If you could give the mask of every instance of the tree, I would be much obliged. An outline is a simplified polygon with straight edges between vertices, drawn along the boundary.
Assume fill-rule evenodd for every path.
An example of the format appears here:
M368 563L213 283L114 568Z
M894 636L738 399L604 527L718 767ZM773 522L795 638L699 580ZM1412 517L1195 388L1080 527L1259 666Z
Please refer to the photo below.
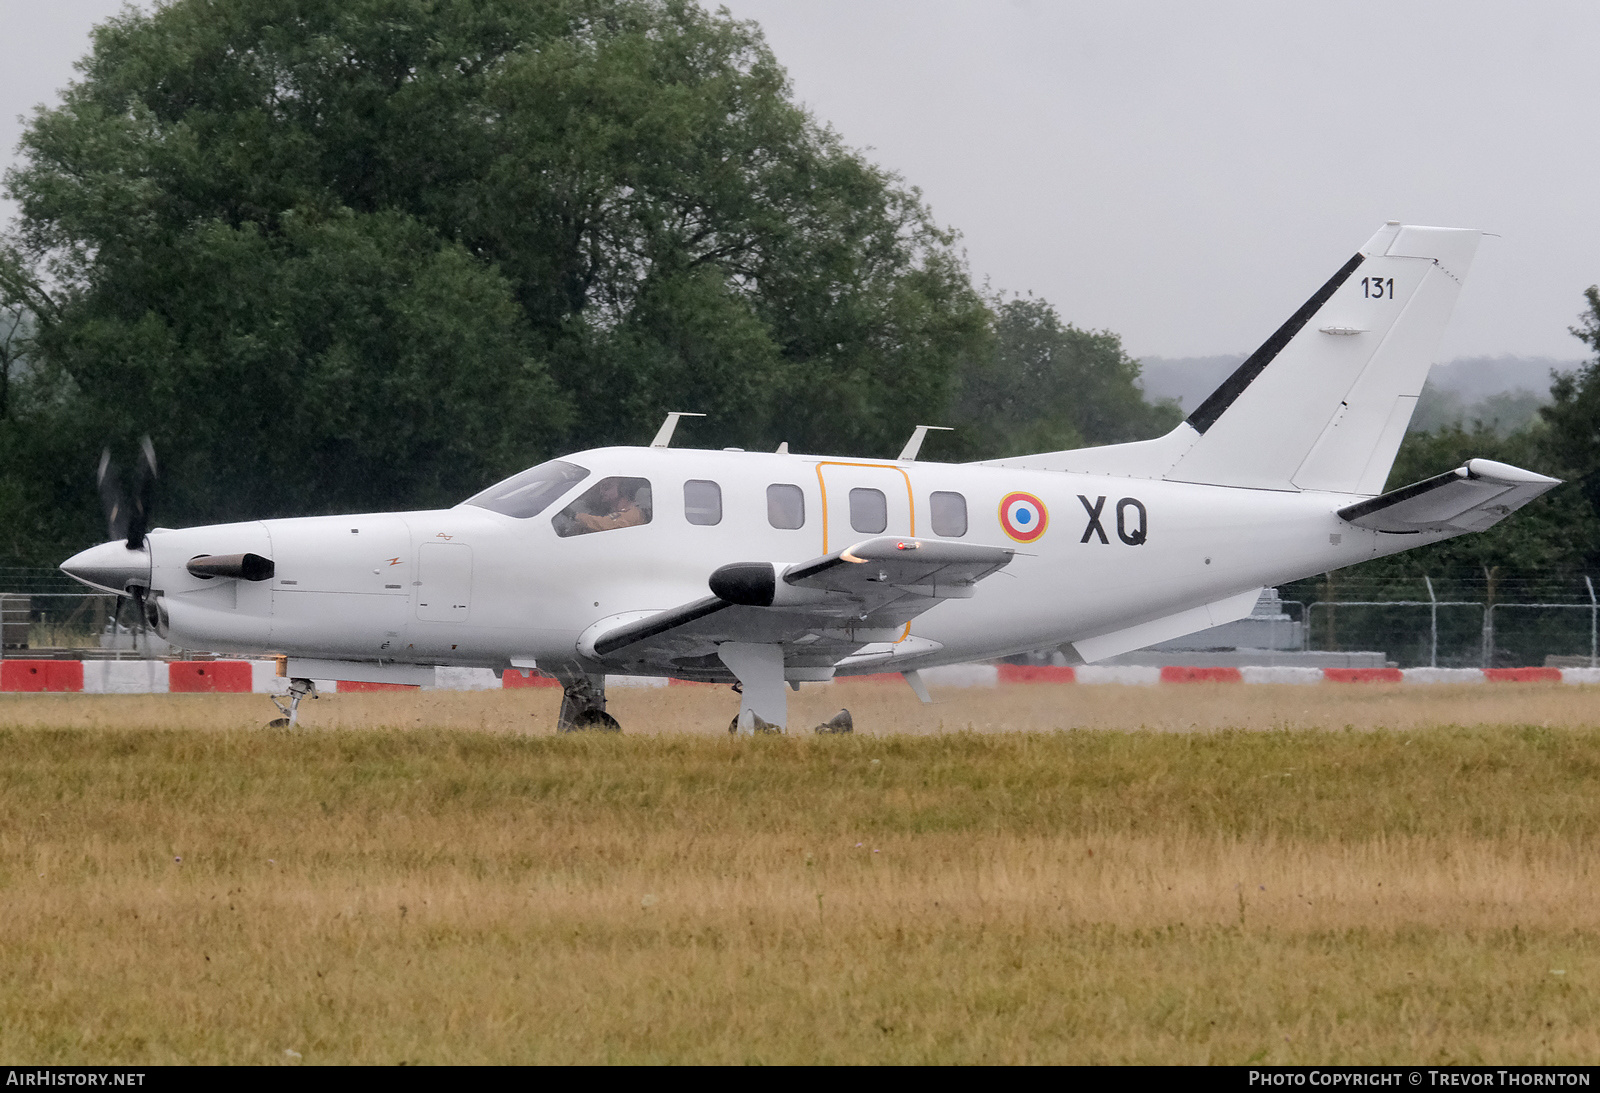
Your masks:
M954 414L974 459L1147 439L1169 431L1182 419L1176 403L1148 404L1139 385L1139 363L1124 352L1119 337L1109 331L1089 332L1063 322L1053 305L1032 296L993 300L992 336L983 355L971 358L963 372Z
M1571 332L1595 353L1595 358L1576 371L1555 375L1551 388L1552 403L1540 411L1546 427L1546 448L1559 473L1568 478L1572 489L1581 494L1591 514L1600 513L1600 286L1590 286L1585 293L1587 309ZM1589 565L1600 564L1600 542L1592 538L1586 554Z
M645 440L670 408L711 414L684 427L688 443L892 455L917 423L961 423L963 455L992 454L1152 435L1177 419L1174 408L1148 408L1116 336L1067 327L1044 301L986 301L974 288L952 233L936 225L917 191L849 149L793 101L786 77L755 27L678 0L175 0L106 22L60 104L37 111L23 137L24 162L5 181L22 214L0 252L0 303L21 318L27 366L12 352L0 380L0 512L18 533L0 554L42 561L82 542L98 448L152 433L163 461L164 523L449 504L500 476L564 450Z
M1517 581L1529 586L1569 583L1584 567L1596 531L1600 529L1581 492L1568 483L1534 501L1486 531L1463 535L1426 547L1369 562L1350 570L1351 576L1380 581L1417 581L1425 574L1438 578L1463 577L1474 581L1491 571L1499 581ZM1473 458L1485 458L1553 474L1549 430L1537 424L1503 438L1493 425L1477 421L1470 430L1457 425L1406 436L1386 487L1392 490L1460 467Z
M983 337L985 311L947 234L935 228L917 194L847 150L791 100L786 79L755 28L674 0L177 0L148 13L129 11L96 30L94 50L61 105L35 114L22 142L27 161L6 179L23 215L14 237L25 284L49 287L58 307L37 314L37 350L59 368L64 387L116 435L155 434L169 472L168 518L224 518L451 502L498 476L569 446L641 441L670 407L710 412L701 439L882 452L947 403L957 360Z

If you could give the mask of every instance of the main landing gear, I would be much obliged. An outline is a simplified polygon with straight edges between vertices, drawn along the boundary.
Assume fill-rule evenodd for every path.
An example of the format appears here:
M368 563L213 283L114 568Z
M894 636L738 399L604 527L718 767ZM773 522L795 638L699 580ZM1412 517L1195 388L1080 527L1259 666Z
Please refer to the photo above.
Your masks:
M853 734L853 719L848 709L842 709L835 716L815 727L813 731L818 734ZM750 734L782 733L783 730L755 717ZM729 734L736 734L740 733L740 719L736 716L729 724Z
M729 726L729 733L749 735L786 732L787 698L785 691L785 673L782 648L776 645L727 642L717 646L717 655L739 681L736 689L741 695L740 711ZM853 721L847 709L815 728L817 733L852 733Z
M718 657L738 681L734 688L741 698L739 714L729 723L730 735L784 734L788 715L783 649L776 645L728 642L718 645ZM606 711L605 675L583 673L575 663L554 671L564 687L557 727L557 732L621 732L619 722ZM846 708L813 729L818 734L852 734L854 718Z
M621 732L621 727L617 720L606 712L605 679L604 675L590 675L579 673L560 673L564 691L557 727L557 732L579 732L584 731Z
M298 708L302 700L308 696L314 699L319 696L314 681L302 678L294 678L289 683L289 705L284 705L275 694L268 697L284 716L270 721L267 728L285 729L294 727L297 723Z

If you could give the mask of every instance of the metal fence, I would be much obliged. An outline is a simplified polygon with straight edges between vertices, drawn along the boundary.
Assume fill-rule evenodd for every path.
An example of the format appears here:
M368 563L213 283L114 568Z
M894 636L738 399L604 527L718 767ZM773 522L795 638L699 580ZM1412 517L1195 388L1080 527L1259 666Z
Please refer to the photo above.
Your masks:
M1547 665L1600 667L1600 599L1590 576L1473 585L1458 578L1447 582L1454 594L1438 596L1434 578L1422 577L1414 585L1426 598L1381 595L1394 588L1344 577L1331 590L1308 580L1282 588L1281 607L1290 618L1299 615L1298 639L1305 651L1380 651L1401 667L1517 667ZM51 656L129 659L180 653L136 623L129 599L83 591L82 586L53 570L0 570L0 657ZM1495 595L1503 590L1544 593L1511 600ZM1464 591L1480 593L1472 599L1460 594Z
M1547 582L1542 589L1567 595L1521 601L1496 601L1491 583L1480 600L1437 596L1432 577L1420 579L1428 598L1329 598L1310 603L1306 609L1305 648L1315 651L1383 650L1399 666L1468 667L1492 668L1551 665L1600 667L1600 603L1591 577L1583 576L1553 589Z
M0 593L0 657L69 657L83 659L139 659L173 654L172 646L147 629L135 625L134 610L129 598L105 594L79 592L9 593Z

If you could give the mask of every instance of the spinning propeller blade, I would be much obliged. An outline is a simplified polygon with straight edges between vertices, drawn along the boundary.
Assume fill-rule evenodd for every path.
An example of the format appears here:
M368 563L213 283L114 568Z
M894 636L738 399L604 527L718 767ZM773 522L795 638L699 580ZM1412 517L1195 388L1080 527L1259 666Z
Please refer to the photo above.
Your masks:
M127 551L143 553L153 510L158 466L152 442L148 435L139 440L139 455L134 467L131 491L127 491L108 445L103 451L97 469L96 481L111 540L122 540ZM132 598L134 619L133 626L136 636L145 633L153 624L148 584L148 558L146 554L143 579L138 579L138 567L128 569L128 563L118 560L107 566L99 559L76 567L70 562L63 567L71 574L99 586L119 588ZM72 562L84 559L91 552L85 552Z
M134 468L131 496L123 489L123 483L108 446L103 450L97 473L97 486L105 513L110 539L124 539L128 550L141 550L150 525L158 467L155 452L150 438L147 434L139 441L140 453Z
M127 538L128 514L119 476L112 459L111 451L108 445L102 452L97 473L97 486L106 518L109 537L113 539Z
M155 453L150 437L146 435L140 439L140 457L135 466L133 478L132 504L127 531L127 545L130 550L142 549L150 524L150 518L153 508L155 487L158 471Z

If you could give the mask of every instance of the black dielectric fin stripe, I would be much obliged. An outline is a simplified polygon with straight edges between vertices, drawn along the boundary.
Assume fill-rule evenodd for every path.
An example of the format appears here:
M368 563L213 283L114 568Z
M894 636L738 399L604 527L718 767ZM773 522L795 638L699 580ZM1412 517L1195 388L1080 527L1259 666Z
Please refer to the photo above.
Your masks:
M654 616L626 626L596 642L595 651L598 655L605 656L628 646L708 616L733 605L727 601L712 596Z
M1353 521L1459 481L1471 479L1471 475L1463 477L1458 471L1452 470L1370 499L1338 509L1337 514L1342 520Z
M1205 433L1300 331L1362 263L1365 257L1358 252L1194 411L1187 419L1188 424L1201 434Z

